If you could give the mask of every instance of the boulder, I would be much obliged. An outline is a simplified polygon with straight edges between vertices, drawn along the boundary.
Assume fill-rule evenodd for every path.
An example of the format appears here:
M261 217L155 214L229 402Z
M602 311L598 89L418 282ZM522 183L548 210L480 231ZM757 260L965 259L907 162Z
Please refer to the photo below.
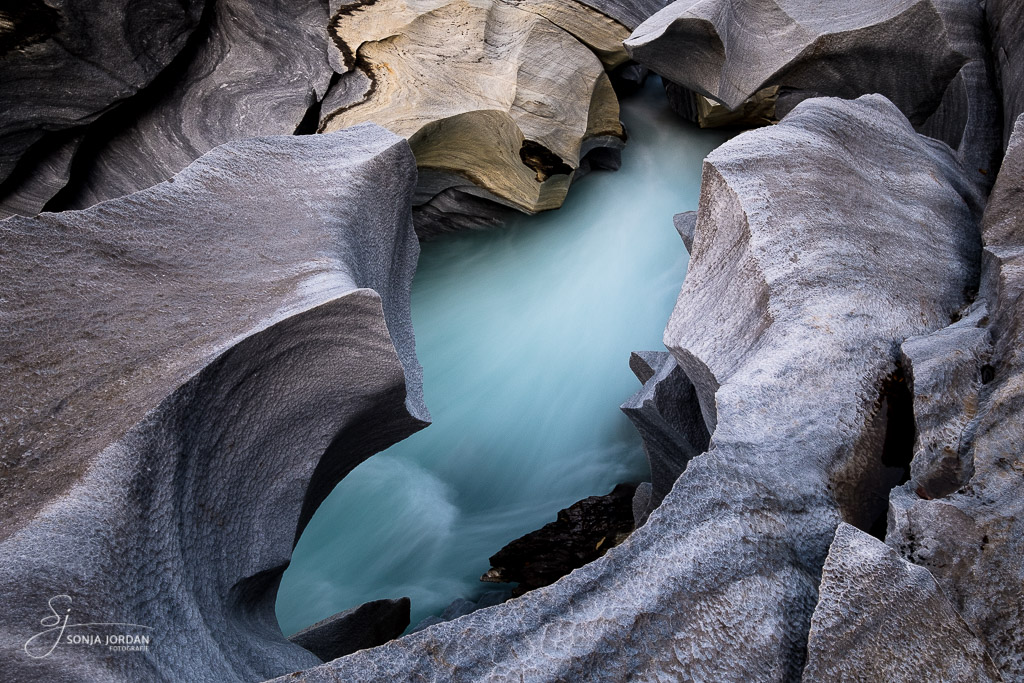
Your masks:
M841 520L867 529L885 509L888 489L905 471L884 465L890 424L887 393L896 370L900 342L943 326L965 303L964 289L977 285L980 247L977 226L981 199L948 148L916 133L896 107L878 95L850 101L826 98L803 102L778 126L750 131L724 144L706 158L690 269L666 333L667 346L694 386L712 439L707 453L693 458L648 522L603 556L550 585L509 601L292 676L282 681L425 680L772 680L799 678L805 662L807 638L823 564Z
M844 523L839 526L824 566L818 602L812 618L808 644L808 661L801 679L808 682L937 680L966 683L1003 680L980 642L950 603L927 570L907 562L882 542Z
M250 137L294 134L325 94L332 74L323 40L327 18L325 7L320 2L269 0L213 0L202 33L160 82L101 123L82 146L72 182L48 209L84 208L106 199L122 196L166 180L204 153L228 141Z
M396 600L387 599L372 601L324 619L290 636L288 640L308 650L325 662L364 649L380 645L401 635L410 623L410 598L404 597Z
M418 254L409 208L415 180L414 160L404 139L368 124L335 135L249 139L217 147L167 182L90 209L0 221L0 277L6 283L0 307L0 374L5 389L0 396L0 586L6 623L0 631L0 672L17 681L174 680L231 682L259 680L318 663L317 657L282 637L274 611L276 590L299 533L334 485L361 461L427 424L409 314L409 289ZM152 638L148 651L112 651L104 644L74 644L69 636L112 635ZM53 615L71 625L55 633Z
M19 0L0 9L0 144L0 183L9 177L22 157L48 134L83 126L151 83L184 47L201 20L205 0L153 0L143 3L125 0Z
M342 78L345 96L327 95L332 106L322 108L320 131L329 132L369 120L409 139L420 170L416 199L418 231L427 235L471 223L473 214L481 213L481 223L493 223L494 212L473 207L480 199L529 213L560 207L586 156L603 148L620 149L625 141L616 96L606 71L628 60L620 42L629 34L626 27L580 3L539 0L431 0L423 4L404 0L382 0L335 7L330 26L336 68L361 71L369 83L360 95ZM445 221L447 212L458 216L452 224Z
M909 486L893 491L886 540L908 560L929 569L960 614L982 641L1006 680L1024 678L1024 488L1020 475L1024 468L1024 222L1020 210L1024 189L1024 115L1018 118L983 220L984 261L980 297L988 312L984 330L964 339L960 349L964 367L957 372L968 380L951 382L950 406L959 404L960 410L945 410L945 431L965 434L959 443L947 444L961 452L970 478L954 492L942 497ZM976 354L976 338L983 333L992 340L991 350L985 355Z

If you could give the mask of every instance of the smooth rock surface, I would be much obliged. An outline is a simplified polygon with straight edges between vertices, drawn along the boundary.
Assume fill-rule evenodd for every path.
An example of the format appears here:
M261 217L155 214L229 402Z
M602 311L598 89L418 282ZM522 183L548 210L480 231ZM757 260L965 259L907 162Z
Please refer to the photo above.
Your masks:
M410 140L420 171L416 200L418 229L425 234L463 225L466 219L449 226L433 218L464 196L471 200L453 212L470 218L475 212L472 200L480 198L529 213L560 207L571 182L587 154L600 148L621 149L625 139L617 99L604 67L613 68L628 60L620 42L629 34L624 26L578 2L482 0L380 0L370 3L334 7L330 30L337 53L333 59L347 70L360 69L371 82L362 99L339 95L340 108L323 108L320 131L335 131L363 121L375 122ZM484 209L481 223L493 223L493 216ZM435 202L433 212L421 207Z
M987 331L993 342L989 363L976 369L983 384L974 417L970 400L964 402L964 415L953 414L948 421L954 426L973 420L968 429L974 440L967 454L974 474L963 487L946 497L926 501L908 486L892 492L887 541L907 559L930 570L952 603L982 641L1006 680L1024 678L1024 499L1021 475L1024 470L1024 221L1020 210L1024 184L1024 115L1017 122L984 216L982 237L985 245L980 298L988 308ZM968 342L961 352L969 358L973 348Z
M23 0L5 5L0 16L0 113L0 182L6 180L22 156L46 134L84 125L149 84L179 53L198 24L205 4L204 0L153 0L145 3L126 0Z
M401 635L410 623L410 600L406 597L395 600L375 600L329 617L290 636L288 640L308 650L325 662L364 649L381 645Z
M936 109L948 84L966 60L947 35L941 15L932 0L860 0L844 3L841 14L833 4L802 0L757 0L737 4L729 0L678 0L642 23L625 43L631 57L666 78L735 109L769 84L815 94L851 98L871 92L888 96L914 123L921 123Z
M305 0L211 0L211 8L200 35L159 83L101 124L84 144L70 185L51 208L84 208L106 199L122 196L166 180L204 153L230 140L294 133L309 111L325 94L332 74L324 44L326 9L320 2Z
M277 586L299 533L333 485L364 459L427 424L409 316L409 288L418 253L409 207L415 179L414 160L404 140L371 125L333 135L252 139L218 147L164 184L84 211L11 218L0 224L0 277L5 282L0 370L5 389L0 398L0 587L6 619L0 631L0 669L10 681L138 680L252 681L315 664L318 659L282 636L273 611ZM28 641L55 602L82 636L92 632L80 623L134 623L155 639L148 652L120 652L63 643L43 657L53 640Z
M812 619L808 645L808 662L801 679L805 681L912 681L924 678L950 682L1003 681L980 642L949 602L927 570L907 562L885 544L847 524L840 524L824 566L818 604Z
M868 524L884 508L890 472L882 464L886 427L883 388L896 369L898 345L908 337L943 327L964 302L964 288L976 283L978 270L977 195L948 148L916 134L894 105L873 95L852 101L828 99L805 102L777 127L745 133L707 157L691 267L665 337L697 391L706 421L714 430L710 451L692 460L658 509L621 545L555 583L513 600L281 680L628 680L775 680L800 676L822 565L840 520Z

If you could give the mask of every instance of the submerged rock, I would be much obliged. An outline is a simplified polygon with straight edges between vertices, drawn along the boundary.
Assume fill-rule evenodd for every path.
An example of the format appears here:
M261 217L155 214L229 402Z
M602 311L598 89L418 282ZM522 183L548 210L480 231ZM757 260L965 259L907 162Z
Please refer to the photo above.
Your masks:
M840 520L868 528L885 511L888 488L904 471L883 465L888 418L884 389L897 368L899 343L942 326L965 304L964 289L977 285L979 196L948 148L916 134L898 109L879 95L852 100L818 99L802 103L778 126L744 133L708 155L690 269L665 337L669 347L694 386L712 438L709 452L692 459L660 506L624 543L551 585L504 603L289 677L288 681L391 680L625 680L631 677L673 680L775 680L799 677L805 661L807 637L825 557Z
M360 650L377 646L400 636L410 623L410 598L404 597L396 600L380 600L372 601L324 619L290 636L288 640L308 650L325 662Z
M252 139L219 146L166 183L89 209L0 222L0 278L5 283L0 334L0 465L0 585L8 624L0 635L0 669L10 681L138 680L252 681L317 664L317 657L282 637L273 608L277 586L299 533L333 486L362 460L427 424L409 316L409 289L418 253L409 210L415 179L414 160L404 140L372 125L332 135ZM26 642L58 607L74 624L124 622L153 637L149 651L112 653L106 648L56 643L48 635Z
M1024 115L1018 119L985 214L982 236L985 247L980 298L988 309L985 330L963 337L959 347L963 366L957 373L963 380L950 383L950 406L940 414L946 418L935 427L964 436L947 444L961 455L969 478L956 491L942 497L907 486L892 492L887 541L907 559L930 570L954 606L983 642L1005 678L1015 680L1024 677L1024 483L1020 477L1024 467L1024 221L1020 210L1024 189ZM992 347L985 355L977 353L977 336L991 337Z
M517 595L550 584L574 570L595 559L623 541L633 529L632 500L637 487L629 484L618 484L608 495L588 497L558 512L556 520L506 545L489 559L492 567L481 577L481 581L500 583L519 583L512 594Z
M801 679L805 681L908 681L925 679L967 683L1003 680L979 640L949 602L927 570L902 560L897 553L881 542L847 524L840 524L824 565L818 603L812 619L808 645L808 662Z
M152 0L144 3L124 0L18 0L0 9L0 138L0 183L10 176L21 158L46 135L84 125L149 84L180 52L199 23L204 4L203 0ZM0 185L0 201L7 190Z
M479 0L433 0L423 5L403 0L379 0L370 4L332 5L331 33L340 69L361 71L369 83L362 95L347 95L322 111L320 131L336 131L359 122L373 121L410 140L420 171L416 198L418 231L425 235L467 225L479 210L483 223L493 222L493 211L475 209L480 199L529 213L560 207L585 157L598 148L621 149L625 139L615 94L606 71L628 60L620 42L629 34L626 27L578 2ZM457 216L450 224L444 217L451 212Z

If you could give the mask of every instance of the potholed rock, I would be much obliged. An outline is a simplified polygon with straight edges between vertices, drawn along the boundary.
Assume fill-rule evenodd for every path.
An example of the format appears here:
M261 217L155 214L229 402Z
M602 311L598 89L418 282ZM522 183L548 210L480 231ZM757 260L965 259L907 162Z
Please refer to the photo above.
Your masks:
M314 665L318 658L282 637L274 611L275 591L299 533L331 488L362 460L427 424L409 316L409 288L419 250L409 210L415 179L414 159L405 141L375 126L360 126L336 135L250 139L217 147L164 184L89 209L0 222L0 275L3 281L0 422L0 584L7 624L0 635L0 668L11 681L126 680L253 681ZM152 638L148 651L111 654L107 647L57 642L45 619L56 612L70 620L68 635L107 634L78 624L117 623L113 633Z
M878 95L851 100L819 99L803 102L778 126L749 132L723 145L706 159L690 270L666 333L666 343L694 386L712 438L708 453L693 458L648 522L607 554L554 583L518 598L287 678L291 681L394 680L625 680L631 677L677 680L774 680L800 677L823 563L841 520L866 528L885 512L888 487L898 482L905 469L885 466L889 411L884 409L897 365L899 344L909 337L942 328L965 303L964 289L977 284L980 247L977 225L980 198L949 149L917 134L896 107Z
M949 602L929 572L904 560L884 543L844 523L839 526L824 566L818 604L812 619L808 645L808 662L801 679L805 681L909 681L923 678L964 683L1003 680L979 640Z

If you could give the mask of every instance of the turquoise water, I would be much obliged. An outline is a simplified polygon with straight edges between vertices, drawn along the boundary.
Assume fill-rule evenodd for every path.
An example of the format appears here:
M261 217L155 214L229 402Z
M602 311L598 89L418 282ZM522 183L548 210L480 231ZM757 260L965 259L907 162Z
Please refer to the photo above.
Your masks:
M643 480L649 475L639 438L617 407L640 386L627 366L631 350L663 349L662 334L684 277L688 256L672 224L673 213L696 208L702 159L727 136L682 123L667 109L660 85L651 79L641 93L623 101L622 118L631 136L619 172L594 172L574 185L563 208L534 217L518 216L503 229L451 236L424 244L411 296L418 356L424 368L424 393L434 424L357 467L323 503L299 541L279 591L276 614L286 635L328 616L370 600L408 596L412 602L412 623L442 611L455 597L474 599L497 586L477 580L489 568L488 557L508 542L554 519L557 511L586 496L608 493L618 482Z

